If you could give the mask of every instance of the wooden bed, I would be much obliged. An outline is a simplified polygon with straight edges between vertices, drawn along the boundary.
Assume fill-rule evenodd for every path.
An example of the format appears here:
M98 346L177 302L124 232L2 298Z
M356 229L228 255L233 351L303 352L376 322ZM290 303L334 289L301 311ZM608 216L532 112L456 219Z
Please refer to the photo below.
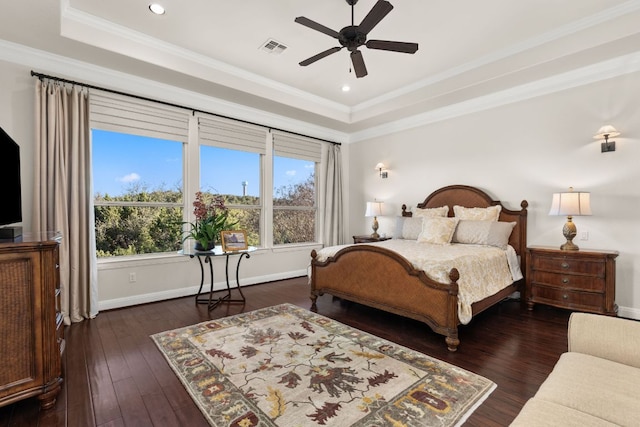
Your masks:
M317 311L316 298L326 293L352 301L424 322L435 332L444 335L449 351L456 351L459 344L458 331L459 320L457 299L459 274L456 268L451 269L449 276L450 283L439 283L432 280L422 271L414 268L406 258L390 250L372 245L361 244L346 247L324 261L318 261L315 249L311 254L311 289L312 311ZM435 190L417 208L433 208L449 205L449 216L453 216L453 206L476 207L502 206L499 221L517 222L508 241L521 259L521 269L524 275L526 270L525 261L528 201L522 200L520 210L510 210L478 188L461 185L454 185ZM474 316L522 288L523 278L493 295L473 304L472 311ZM402 216L412 216L404 204Z

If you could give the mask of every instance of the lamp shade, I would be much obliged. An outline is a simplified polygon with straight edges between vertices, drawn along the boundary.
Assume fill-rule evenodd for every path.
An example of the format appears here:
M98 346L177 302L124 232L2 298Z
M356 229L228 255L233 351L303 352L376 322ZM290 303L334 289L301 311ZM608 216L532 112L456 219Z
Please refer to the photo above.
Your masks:
M553 194L552 203L549 215L573 216L579 216L592 215L590 204L590 192L578 192L568 191L570 192L556 193Z
M373 201L375 202L367 202L366 204L366 208L365 217L372 217L381 216L382 214L382 203L384 202Z
M619 133L612 125L605 125L600 128L594 136L594 139L605 139L605 134L608 138L612 138L617 136L620 135L620 131Z

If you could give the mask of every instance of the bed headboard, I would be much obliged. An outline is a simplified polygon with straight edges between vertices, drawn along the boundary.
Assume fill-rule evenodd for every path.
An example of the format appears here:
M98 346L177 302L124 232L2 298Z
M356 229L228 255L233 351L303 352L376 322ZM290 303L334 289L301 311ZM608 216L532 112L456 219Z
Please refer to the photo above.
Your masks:
M499 221L510 222L517 222L509 239L509 243L516 251L521 258L521 263L522 271L525 271L525 257L527 241L527 211L528 203L525 199L520 203L521 210L511 210L507 208L499 201L492 200L490 196L482 190L474 187L463 185L451 185L437 190L432 193L422 202L416 205L419 208L432 208L444 206L449 206L449 216L454 217L453 206L456 205L467 207L487 207L497 205L502 205ZM412 217L412 212L407 211L406 205L402 205L402 216L408 217Z

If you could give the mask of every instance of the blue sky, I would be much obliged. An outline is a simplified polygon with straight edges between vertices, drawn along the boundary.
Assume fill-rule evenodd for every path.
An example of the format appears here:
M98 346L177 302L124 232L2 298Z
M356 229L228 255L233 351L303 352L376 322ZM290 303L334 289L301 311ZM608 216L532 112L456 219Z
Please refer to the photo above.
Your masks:
M182 182L182 143L99 130L92 130L92 144L94 193L107 194L114 196L121 195L133 184L143 184L151 191L159 188L170 189L180 188ZM259 196L259 158L257 154L207 147L202 150L202 161L201 181L204 190L215 191L222 194L231 194L242 195L242 182L247 180L247 195ZM274 183L276 188L304 181L313 171L313 162L303 161L279 157L274 160Z

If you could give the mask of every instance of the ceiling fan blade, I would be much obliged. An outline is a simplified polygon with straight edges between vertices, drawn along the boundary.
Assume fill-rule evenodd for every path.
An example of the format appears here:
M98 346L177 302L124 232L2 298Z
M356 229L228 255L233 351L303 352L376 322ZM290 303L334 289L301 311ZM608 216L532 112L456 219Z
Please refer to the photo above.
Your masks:
M394 8L388 1L383 0L379 0L365 17L361 23L358 27L359 31L366 35Z
M367 48L391 51L405 53L414 54L418 49L418 43L400 42L395 41L375 40L370 40L365 43Z
M364 61L361 51L355 50L350 54L355 73L357 78L365 77L368 73Z
M309 19L305 17L296 17L294 21L300 24L308 27L315 30L323 33L337 39L339 38L339 33L329 28Z
M343 48L341 47L334 47L313 56L299 63L299 65L304 66L310 65L311 64L329 55L337 52L341 50Z

